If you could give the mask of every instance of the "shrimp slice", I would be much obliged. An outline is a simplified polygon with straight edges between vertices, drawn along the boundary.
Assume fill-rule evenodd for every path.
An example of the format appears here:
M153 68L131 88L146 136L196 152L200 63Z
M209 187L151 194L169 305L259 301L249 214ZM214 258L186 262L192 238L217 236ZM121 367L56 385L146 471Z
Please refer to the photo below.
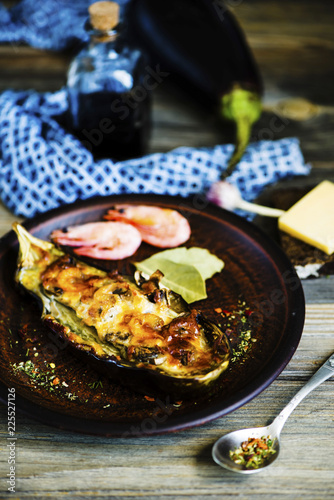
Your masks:
M142 240L154 246L162 248L170 248L179 246L189 239L191 232L190 226L186 218L175 210L143 205L135 205L119 204L110 209L104 217L106 219L127 222L137 228L141 234Z
M116 260L128 257L134 254L140 245L142 240L140 233L134 226L121 222L93 222L67 228L67 231L57 230L53 231L50 237L54 243L67 246L78 247L73 251L79 255L100 259Z

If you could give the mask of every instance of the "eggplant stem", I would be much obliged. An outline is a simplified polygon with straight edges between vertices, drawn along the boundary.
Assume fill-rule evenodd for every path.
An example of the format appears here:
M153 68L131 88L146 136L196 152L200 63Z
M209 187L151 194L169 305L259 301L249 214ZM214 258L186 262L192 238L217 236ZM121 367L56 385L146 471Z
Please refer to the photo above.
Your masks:
M225 180L232 172L241 159L248 145L250 138L253 124L260 118L262 109L260 97L258 93L242 89L238 86L235 86L230 93L226 94L222 99L222 117L235 123L236 131L235 149L229 160L226 170L221 174L221 180Z
M221 179L223 180L231 175L235 167L241 159L246 149L249 142L252 127L252 123L246 118L236 120L236 143L234 151L231 156L228 163L226 170L222 173Z

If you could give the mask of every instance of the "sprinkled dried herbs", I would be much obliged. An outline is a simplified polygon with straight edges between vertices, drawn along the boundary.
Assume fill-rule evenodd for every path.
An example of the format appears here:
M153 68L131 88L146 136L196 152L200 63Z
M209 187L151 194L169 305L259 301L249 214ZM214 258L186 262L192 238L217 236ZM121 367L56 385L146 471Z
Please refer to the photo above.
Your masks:
M65 394L68 399L73 400L77 399L79 397L73 393L69 392L65 392L67 393Z
M30 378L36 385L40 386L44 386L47 390L52 391L54 390L56 384L54 382L57 378L53 368L49 365L50 369L45 372L40 370L29 358L26 362L23 361L17 364L15 362L13 365L14 370L22 371L23 372L30 377Z
M65 381L61 381L55 372L56 365L53 363L49 363L47 366L47 370L43 371L37 366L29 358L26 362L23 361L19 363L14 363L12 366L15 371L19 371L23 372L30 378L32 383L37 386L45 388L48 392L54 392L55 390L59 390L63 387L68 387L68 385ZM68 399L73 400L78 397L74 393L66 392L65 395Z
M270 457L277 452L274 448L274 440L272 440L270 436L258 438L250 438L242 443L240 447L230 450L229 455L232 461L239 465L241 465L248 469L256 469L262 467L265 463Z
M103 388L103 384L101 380L97 380L93 382L88 384L88 388L89 387L92 389L96 389L100 387Z
M231 363L236 362L242 363L246 357L250 352L253 345L257 340L253 336L250 319L252 312L246 305L245 302L239 302L237 309L232 311L224 310L221 308L216 308L215 311L221 315L221 319L219 325L229 338L232 348L232 352Z

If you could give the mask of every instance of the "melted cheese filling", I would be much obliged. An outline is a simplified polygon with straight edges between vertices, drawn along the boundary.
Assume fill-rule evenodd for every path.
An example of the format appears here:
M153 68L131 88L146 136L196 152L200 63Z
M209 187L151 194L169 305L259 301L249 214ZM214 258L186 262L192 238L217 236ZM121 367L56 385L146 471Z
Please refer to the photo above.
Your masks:
M52 264L41 273L42 286L47 294L55 297L56 301L74 310L77 317L86 325L95 329L99 340L118 349L122 357L139 365L143 363L148 364L163 365L164 370L173 373L188 373L190 369L197 371L206 370L209 366L218 364L219 360L212 360L212 353L200 328L195 319L195 313L186 318L174 312L164 300L153 302L134 284L119 276L113 276L79 262L74 262L66 256Z

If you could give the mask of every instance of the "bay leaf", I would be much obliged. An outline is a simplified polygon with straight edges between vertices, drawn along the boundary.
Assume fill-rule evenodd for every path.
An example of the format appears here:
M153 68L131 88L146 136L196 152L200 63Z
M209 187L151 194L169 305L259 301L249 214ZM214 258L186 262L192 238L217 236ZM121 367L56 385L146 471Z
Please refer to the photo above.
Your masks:
M224 262L206 249L195 247L188 248L184 247L177 248L160 251L144 261L135 263L136 268L147 275L150 275L158 269L164 274L160 284L173 290L181 295L189 303L207 298L205 281L222 270L224 266Z
M207 298L205 282L200 273L193 265L182 264L174 262L170 260L158 257L157 254L141 262L135 263L136 268L147 275L150 275L158 269L165 275L160 281L162 285L180 294L186 302L190 303Z
M221 272L224 267L224 262L216 256L211 253L205 248L195 247L185 248L187 247L177 247L179 248L170 249L162 251L154 255L166 259L171 260L177 263L192 265L197 268L204 280L211 278L215 274Z

